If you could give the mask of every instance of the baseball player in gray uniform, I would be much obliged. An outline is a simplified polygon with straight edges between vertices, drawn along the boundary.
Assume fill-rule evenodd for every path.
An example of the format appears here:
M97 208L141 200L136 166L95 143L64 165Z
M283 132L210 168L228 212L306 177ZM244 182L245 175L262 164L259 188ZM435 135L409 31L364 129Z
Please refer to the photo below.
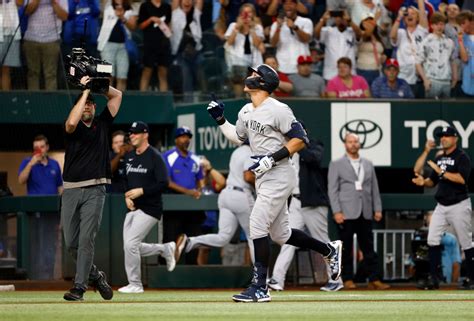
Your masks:
M289 157L303 148L308 140L305 131L288 106L269 96L279 85L278 73L269 66L264 64L254 68L249 67L250 76L245 79L244 91L250 95L251 103L246 104L240 111L236 125L231 124L224 118L224 104L213 99L208 106L208 112L216 121L225 136L237 145L249 138L251 151L256 162L249 169L255 172L257 198L250 216L250 237L254 246L254 276L251 285L241 293L233 296L233 300L237 302L270 302L271 298L266 282L270 256L270 238L280 245L287 244L303 248L309 248L322 254L328 262L331 270L331 278L336 281L340 275L342 241L337 241L326 243L316 240L300 230L290 228L287 207L287 200L296 184L295 173L289 161Z
M185 251L187 253L201 245L215 247L222 247L230 242L240 224L247 237L252 260L253 262L253 243L249 237L249 217L254 204L254 190L255 176L253 172L247 169L254 164L251 158L251 151L247 141L236 149L231 156L229 166L229 174L226 183L226 187L220 194L218 200L219 211L218 234L208 234L195 237L189 237L186 242Z

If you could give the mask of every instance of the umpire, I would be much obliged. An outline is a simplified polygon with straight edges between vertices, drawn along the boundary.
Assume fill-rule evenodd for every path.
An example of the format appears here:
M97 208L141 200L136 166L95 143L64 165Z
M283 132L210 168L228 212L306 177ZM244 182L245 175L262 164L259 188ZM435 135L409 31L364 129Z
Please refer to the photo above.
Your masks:
M76 271L73 287L64 295L64 299L70 301L78 301L83 300L83 295L87 288L89 282L96 288L105 300L110 300L113 296L113 291L107 283L105 273L97 269L93 262L95 237L99 229L106 193L104 184L110 184L111 174L109 154L109 131L112 123L119 110L122 98L122 92L110 86L106 97L108 101L107 106L98 117L95 117L96 105L94 98L90 94L90 89L85 89L78 97L65 123L66 141L65 161L63 177L64 185L64 192L62 196L61 217L66 247L73 257L76 264ZM81 79L81 84L86 85L91 79L86 76Z
M426 163L434 170L429 178L424 178L420 175L416 173L412 181L415 185L421 186L432 187L438 184L438 189L435 195L437 202L429 227L428 236L429 255L430 265L430 272L429 289L435 289L439 288L439 279L441 263L441 239L448 225L451 225L454 229L465 255L467 266L467 275L468 277L462 286L463 289L474 289L474 249L472 245L472 233L471 218L472 208L470 199L468 193L467 181L469 177L471 166L470 159L463 150L457 147L458 135L457 131L451 127L445 127L436 136L440 138L443 154L437 157L434 162L430 160Z

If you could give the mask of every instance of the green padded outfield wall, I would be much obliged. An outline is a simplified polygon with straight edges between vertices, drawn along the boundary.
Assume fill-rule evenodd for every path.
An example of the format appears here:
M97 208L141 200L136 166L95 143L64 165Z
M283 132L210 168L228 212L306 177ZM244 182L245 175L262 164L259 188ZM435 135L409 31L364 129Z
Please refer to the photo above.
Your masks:
M459 132L462 146L473 159L474 153L474 101L450 101L428 100L393 101L389 102L379 101L335 101L307 99L288 99L282 100L292 108L297 118L303 120L311 136L320 138L324 143L326 148L323 166L327 166L330 160L340 157L344 152L342 138L348 130L358 133L363 145L361 154L373 161L376 166L399 168L411 168L422 149L427 138L432 138L434 134L443 125L453 125ZM206 155L217 168L224 169L228 166L227 162L234 146L224 137L206 111L207 103L192 105L176 107L178 125L188 125L195 134L193 138L193 147L196 153ZM234 124L238 112L246 101L242 100L225 101L225 116Z

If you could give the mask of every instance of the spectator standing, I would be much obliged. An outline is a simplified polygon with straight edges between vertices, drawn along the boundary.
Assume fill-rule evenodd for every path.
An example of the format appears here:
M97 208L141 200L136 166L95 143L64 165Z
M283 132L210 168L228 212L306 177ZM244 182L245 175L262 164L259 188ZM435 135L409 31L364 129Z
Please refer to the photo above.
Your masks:
M455 48L452 40L445 36L444 31L446 18L441 13L437 12L433 14L430 20L433 32L428 35L422 42L417 53L416 68L424 84L426 98L446 98L451 96L451 89L457 84L457 70L455 62Z
M147 91L149 88L149 84L154 67L157 67L157 73L159 84L159 91L164 92L168 91L168 67L171 62L171 45L170 41L171 33L169 26L172 16L172 11L171 7L168 3L161 0L150 0L141 4L138 19L139 27L143 32L143 53L143 67L140 83L140 91Z
M268 54L265 58L264 63L268 65L274 69L277 73L280 81L279 80L279 85L277 89L273 92L273 95L277 97L290 97L293 90L293 85L291 81L288 76L280 71L279 70L279 65L277 60L275 56L269 55Z
M84 41L86 53L95 57L97 56L97 42L99 30L99 15L101 14L99 0L68 0L68 17L64 24L63 39L63 44L65 53L70 54L72 48L82 47ZM87 20L87 29L84 29L84 27Z
M324 146L322 142L316 139L309 138L309 144L303 149L293 155L292 160L297 179L289 207L289 221L290 227L301 230L305 227L308 229L312 237L325 242L329 242L328 229L328 219L329 199L327 193L327 185L322 171L321 164L323 158ZM268 283L269 287L275 290L283 290L287 271L293 259L296 249L293 245L284 244L281 249L274 266L272 276ZM332 281L329 267L326 263L326 268L328 275L328 283L320 289L324 291L337 291L343 288L342 280Z
M17 28L20 23L18 12L18 7L23 6L23 0L17 0L4 2L0 6L0 68L1 66L0 73L0 90L6 91L11 90L11 86L10 67L21 67L20 56L20 50L21 32Z
M359 137L355 134L349 132L345 137L344 141L346 154L342 157L329 163L328 180L328 192L334 219L339 229L339 235L344 245L342 253L342 277L345 289L355 289L356 285L353 281L352 253L353 247L353 237L356 233L358 245L363 254L369 274L369 288L382 290L390 288L387 284L382 283L379 279L378 270L377 255L374 251L372 227L372 219L379 223L382 219L382 207L376 174L372 162L359 155L360 145Z
M417 0L419 10L413 7L405 8L401 8L398 13L398 17L393 24L390 34L392 45L398 47L396 57L400 66L400 78L406 80L411 87L416 98L424 98L424 91L421 86L421 82L417 86L416 66L415 68L417 53L420 49L421 44L423 40L428 34L428 22L425 10L425 6L423 0ZM400 26L402 18L404 23L405 29Z
M371 98L369 87L366 81L363 77L351 74L352 66L352 61L347 57L341 57L337 62L338 71L338 75L330 80L327 85L326 90L327 98Z
M113 65L112 77L116 84L117 89L121 91L125 91L127 86L127 81L129 66L129 58L125 44L126 39L131 37L131 31L135 29L137 24L137 18L132 9L129 0L111 0L111 3L107 5L104 11L104 16L101 29L98 40L98 48L102 58Z
M68 16L68 0L30 0L26 5L25 12L28 17L28 25L23 40L23 46L28 70L27 77L28 90L40 90L40 77L42 71L44 75L44 84L46 90L57 90L57 76L58 62L60 50L60 37L62 29L62 22L67 20Z
M342 57L348 57L351 61L351 66L355 66L353 71L355 74L356 40L360 38L360 31L357 25L353 24L351 19L346 11L326 11L325 13L318 23L315 28L315 38L325 45L325 55L323 73L323 78L328 81L335 77L338 72L338 68L337 61ZM330 18L334 18L335 26L326 26L326 25Z
M65 159L63 179L64 183L64 189L61 205L61 217L63 228L65 244L75 262L75 271L74 286L64 295L64 299L70 301L81 301L89 283L99 290L102 297L106 300L112 299L113 291L107 283L105 272L99 271L93 262L95 237L99 229L105 198L105 184L110 183L111 175L109 153L109 138L108 134L112 123L120 108L123 93L110 86L106 96L108 101L107 106L98 117L95 117L96 105L94 99L90 94L90 89L85 89L78 97L65 123L66 143ZM86 86L90 79L87 75L81 79L81 85Z
M169 189L172 193L185 194L197 199L201 198L202 189L205 185L203 170L200 164L200 159L189 150L192 134L191 130L187 127L181 127L176 129L175 136L175 143L176 147L164 153L163 156L168 170L169 180ZM205 213L199 211L189 212L173 211L164 213L163 242L175 241L183 232L188 236L194 236L202 234L202 230L201 226L205 219ZM197 252L190 255L186 255L186 262L196 264Z
M460 95L461 88L462 74L462 65L459 53L460 49L458 41L458 36L462 31L456 19L460 12L459 6L454 3L447 5L446 11L446 15L448 20L445 27L445 34L448 38L452 40L455 46L455 58L456 70L458 77L456 86L452 92L452 96L456 96Z
M386 61L384 69L384 74L373 81L371 88L371 93L374 98L386 98L391 99L414 98L413 92L410 87L406 81L398 77L399 71L399 65L396 59L391 58Z
M271 27L270 36L270 44L272 47L276 47L276 55L281 71L287 74L293 74L297 73L297 62L294 58L302 55L306 56L310 55L309 47L309 43L312 39L313 33L313 24L310 19L302 17L297 14L297 0L283 0L283 9L285 13L285 17L278 17Z
M235 96L239 97L243 95L243 80L247 74L247 67L263 64L262 54L265 52L263 28L258 21L256 16L255 7L251 4L243 4L236 22L230 24L225 34L226 41L224 46L226 53L226 62L230 69Z
M381 24L381 20L386 20L388 13L381 0L353 0L350 9L350 15L354 23L358 25L368 16L376 17L377 23ZM383 15L385 19L381 19Z
M312 65L313 61L311 56L299 56L297 60L298 66L298 73L288 76L293 84L293 96L298 97L321 97L324 93L325 87L325 83L322 77L313 73L312 72Z
M474 97L474 79L473 75L474 65L474 14L469 11L464 11L459 14L457 19L462 31L458 36L458 40L460 51L460 55L462 63L462 94L466 97Z
M266 41L267 43L270 36L270 30L273 23L277 16L279 4L279 0L256 0L256 11L257 15L261 22L263 28Z
M362 32L361 39L358 43L357 62L357 74L365 78L367 82L370 86L375 79L380 76L380 72L386 57L384 54L384 48L382 40L379 34L375 18L372 14L370 14L362 20L360 24L360 28Z
M200 78L199 72L202 59L201 51L202 47L201 41L202 37L201 19L203 7L203 0L172 0L172 16L171 25L172 29L171 44L171 51L176 63L181 67L182 75L182 88L186 97L184 101L192 99L192 93L198 86Z
M118 291L122 293L144 293L143 286L141 280L141 257L160 255L166 259L167 270L171 272L175 269L176 261L180 257L175 257L177 244L173 241L164 244L152 243L144 243L143 241L152 228L158 223L161 218L163 209L162 194L168 186L168 178L166 166L159 152L148 143L149 129L146 123L138 121L132 124L129 130L131 144L135 149L126 154L126 185L125 202L129 211L126 215L123 228L123 239L125 266L128 282L127 286L121 287Z

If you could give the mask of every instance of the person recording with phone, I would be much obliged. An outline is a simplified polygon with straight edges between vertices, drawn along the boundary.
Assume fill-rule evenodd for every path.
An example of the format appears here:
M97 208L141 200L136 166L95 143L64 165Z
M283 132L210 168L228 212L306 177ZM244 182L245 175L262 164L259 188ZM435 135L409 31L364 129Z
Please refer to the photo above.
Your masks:
M310 19L299 16L297 12L298 0L283 0L283 10L279 15L276 21L272 25L270 33L270 42L271 46L276 47L276 57L279 63L280 71L287 74L297 74L297 61L295 57L310 55L309 43L312 39L313 33L313 24Z
M112 151L110 156L111 162L110 161L112 176L110 190L107 190L113 193L125 193L126 190L125 185L126 172L125 171L125 163L124 158L125 154L133 150L133 147L130 142L130 138L128 134L121 130L119 130L112 133Z

